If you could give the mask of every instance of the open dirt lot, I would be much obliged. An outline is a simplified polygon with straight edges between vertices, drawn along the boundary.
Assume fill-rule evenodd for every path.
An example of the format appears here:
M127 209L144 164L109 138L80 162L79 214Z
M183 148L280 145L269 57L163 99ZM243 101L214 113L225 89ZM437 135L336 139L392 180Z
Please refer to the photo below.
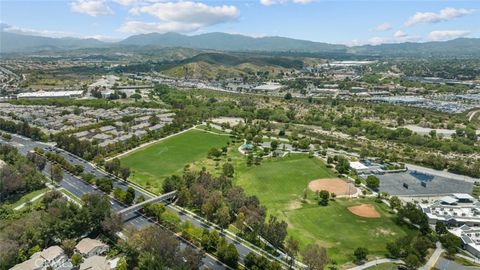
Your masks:
M349 195L353 195L357 193L357 189L354 185L343 180L338 178L330 178L326 179L322 179L311 181L308 186L310 190L315 191L327 190L327 191L335 193L337 195L344 196Z
M348 210L354 214L361 217L372 218L380 218L380 213L376 210L374 206L370 204L361 204L361 205L349 207Z

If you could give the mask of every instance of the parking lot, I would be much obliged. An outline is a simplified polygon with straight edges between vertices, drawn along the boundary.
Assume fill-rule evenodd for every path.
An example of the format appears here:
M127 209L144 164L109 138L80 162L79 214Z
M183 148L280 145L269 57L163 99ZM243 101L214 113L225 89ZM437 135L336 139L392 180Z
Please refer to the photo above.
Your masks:
M392 173L388 173L381 175L376 175L380 180L380 184L379 191L386 192L392 195L405 196L439 195L455 193L471 193L473 187L473 183L444 177L435 175L428 175L424 173L419 173L415 171L406 171L408 172ZM424 185L421 185L423 181Z

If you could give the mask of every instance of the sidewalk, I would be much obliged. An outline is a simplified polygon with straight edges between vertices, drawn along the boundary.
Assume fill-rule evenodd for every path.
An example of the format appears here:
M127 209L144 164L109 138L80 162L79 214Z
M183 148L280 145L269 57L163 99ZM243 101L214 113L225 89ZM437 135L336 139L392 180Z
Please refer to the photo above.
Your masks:
M354 267L347 270L361 270L374 266L379 265L377 264L390 263L403 264L405 263L401 260L391 259L376 259L378 260L371 261L359 266Z

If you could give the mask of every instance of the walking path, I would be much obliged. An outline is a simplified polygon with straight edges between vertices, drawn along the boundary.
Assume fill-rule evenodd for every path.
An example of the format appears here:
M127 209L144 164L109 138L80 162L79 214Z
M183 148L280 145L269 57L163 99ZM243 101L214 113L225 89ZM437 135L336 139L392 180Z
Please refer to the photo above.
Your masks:
M18 206L13 209L15 210L19 210L26 206L28 204L32 203L37 200L44 196L44 194L47 192L43 192L45 193L42 193L34 197L30 200L24 203L23 203Z
M354 267L347 270L360 270L367 269L367 268L375 266L379 264L388 263L403 264L405 263L401 260L391 259L376 259L378 260L371 261L359 266Z
M440 242L436 242L436 248L434 252L425 265L419 268L419 270L429 270L433 268L434 268L437 263L437 262L444 250Z

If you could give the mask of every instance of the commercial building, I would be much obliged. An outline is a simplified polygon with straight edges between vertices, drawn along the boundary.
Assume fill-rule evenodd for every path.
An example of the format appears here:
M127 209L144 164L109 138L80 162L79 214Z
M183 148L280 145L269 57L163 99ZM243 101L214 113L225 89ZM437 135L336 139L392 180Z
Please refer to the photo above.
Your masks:
M466 225L464 225L460 227L455 229L450 230L450 232L462 239L462 247L467 251L478 258L480 258L480 228L476 227L470 227Z
M458 227L464 225L473 227L480 226L480 202L468 194L456 193L449 196L444 196L439 200L431 204L419 204L420 207L427 216L429 220L429 223L433 225L440 221L450 227Z

